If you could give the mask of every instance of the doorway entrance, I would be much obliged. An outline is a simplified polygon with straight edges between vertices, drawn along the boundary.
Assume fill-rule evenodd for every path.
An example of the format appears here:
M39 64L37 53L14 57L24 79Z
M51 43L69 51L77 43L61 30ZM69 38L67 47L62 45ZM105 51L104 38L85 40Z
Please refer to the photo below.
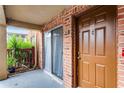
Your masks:
M98 87L102 88L109 87L116 87L116 78L117 74L116 62L117 62L116 57L116 38L115 23L116 11L116 7L114 6L102 6L97 9L93 10L85 15L79 17L78 19L79 39L79 43L78 62L78 74L79 72L78 79L78 83L79 87Z

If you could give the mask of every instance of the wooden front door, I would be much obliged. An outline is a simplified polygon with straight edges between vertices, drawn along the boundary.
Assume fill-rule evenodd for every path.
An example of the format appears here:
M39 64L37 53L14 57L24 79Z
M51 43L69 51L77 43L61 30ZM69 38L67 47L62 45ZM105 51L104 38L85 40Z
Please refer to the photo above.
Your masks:
M100 88L109 87L116 87L116 74L117 76L116 69L116 40L115 25L115 21L116 7L114 6L101 6L101 7L93 11L87 13L87 14L80 17L79 17L78 21L79 35L79 43L78 62L78 74L79 72L78 79L78 83L79 87L102 87Z

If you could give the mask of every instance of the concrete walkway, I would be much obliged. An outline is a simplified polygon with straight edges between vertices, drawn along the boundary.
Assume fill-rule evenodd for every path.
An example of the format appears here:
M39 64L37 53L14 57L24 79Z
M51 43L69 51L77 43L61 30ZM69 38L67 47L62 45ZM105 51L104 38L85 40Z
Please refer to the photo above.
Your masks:
M8 78L9 79L5 80L0 81L0 88L63 88L63 85L57 82L48 75L41 70L36 70L28 72L17 74L16 76Z

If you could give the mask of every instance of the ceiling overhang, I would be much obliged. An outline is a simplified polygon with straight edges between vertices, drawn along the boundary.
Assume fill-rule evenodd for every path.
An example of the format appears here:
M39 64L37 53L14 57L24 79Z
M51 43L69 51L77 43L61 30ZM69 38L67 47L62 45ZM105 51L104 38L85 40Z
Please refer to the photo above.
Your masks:
M41 25L47 22L48 22L55 16L61 12L65 9L71 6L67 5L6 5L4 6L5 10L5 14L7 18L7 19L19 21L19 22L23 22L37 25Z

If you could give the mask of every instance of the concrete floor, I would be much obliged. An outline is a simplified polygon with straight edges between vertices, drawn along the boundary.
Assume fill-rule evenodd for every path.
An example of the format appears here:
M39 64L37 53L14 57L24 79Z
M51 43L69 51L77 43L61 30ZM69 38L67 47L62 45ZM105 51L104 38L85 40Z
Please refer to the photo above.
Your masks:
M0 88L63 88L63 85L57 82L51 77L41 70L36 70L28 72L17 74L16 76L8 78L9 79L5 80L0 81Z

